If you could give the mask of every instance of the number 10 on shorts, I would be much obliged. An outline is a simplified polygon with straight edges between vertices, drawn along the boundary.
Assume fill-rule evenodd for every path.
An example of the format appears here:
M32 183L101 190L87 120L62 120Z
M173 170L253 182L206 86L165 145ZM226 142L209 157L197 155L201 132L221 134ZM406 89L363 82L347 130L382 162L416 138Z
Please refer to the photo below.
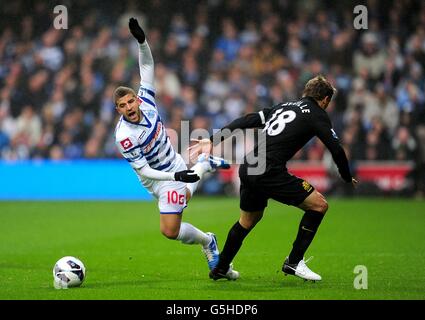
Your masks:
M177 204L183 205L185 200L184 195L178 194L175 190L173 191L168 191L167 194L167 201L168 203Z

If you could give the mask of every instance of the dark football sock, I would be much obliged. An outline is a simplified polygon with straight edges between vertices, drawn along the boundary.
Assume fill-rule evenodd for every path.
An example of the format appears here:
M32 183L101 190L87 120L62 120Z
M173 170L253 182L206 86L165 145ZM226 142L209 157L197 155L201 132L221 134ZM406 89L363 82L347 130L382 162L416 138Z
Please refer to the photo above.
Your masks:
M298 264L299 261L303 259L304 255L312 241L323 218L324 214L314 211L306 211L301 220L299 227L297 236L293 244L292 250L289 256L289 264Z
M231 262L239 250L242 244L244 239L248 234L251 230L246 229L240 225L238 220L232 227L229 232L225 243L222 251L219 256L219 262L217 266L218 269L227 271Z

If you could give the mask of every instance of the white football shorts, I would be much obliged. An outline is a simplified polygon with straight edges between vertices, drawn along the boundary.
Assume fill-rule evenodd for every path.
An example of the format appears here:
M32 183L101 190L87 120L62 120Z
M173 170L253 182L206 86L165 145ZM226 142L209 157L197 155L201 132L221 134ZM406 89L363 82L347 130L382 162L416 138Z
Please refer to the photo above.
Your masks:
M158 205L160 214L181 214L186 206L186 183L178 181L156 181L152 187L153 194L158 200ZM175 166L173 166L173 171L178 171L187 170L187 167L181 155L177 154L176 157L177 162Z

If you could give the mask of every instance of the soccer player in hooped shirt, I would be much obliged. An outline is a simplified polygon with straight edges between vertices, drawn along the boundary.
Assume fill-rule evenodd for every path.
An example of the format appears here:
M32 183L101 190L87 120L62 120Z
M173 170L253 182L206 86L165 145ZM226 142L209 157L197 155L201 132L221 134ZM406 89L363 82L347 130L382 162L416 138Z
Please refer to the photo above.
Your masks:
M239 250L244 239L261 219L270 198L287 205L295 206L304 211L292 249L289 255L285 260L282 267L284 274L291 274L307 280L318 281L322 277L309 269L306 264L308 260L304 260L304 254L311 243L328 208L325 198L306 181L288 173L285 163L312 138L316 136L324 143L331 153L343 180L355 186L358 182L352 176L345 153L334 130L326 110L336 90L323 76L317 76L306 83L302 98L298 101L280 103L271 108L266 108L258 112L249 114L233 121L208 139L197 140L197 144L190 147L191 156L200 152L210 152L213 144L217 144L231 136L231 132L236 129L259 128L265 135L265 139L260 139L254 150L254 154L265 149L265 160L263 164L264 169L263 173L253 174L252 165L246 162L239 167L239 175L241 183L240 190L240 218L231 228L222 251L219 256L219 262L209 275L213 279L228 278L227 273L231 262Z
M166 238L178 240L185 244L200 244L207 259L209 268L213 269L218 261L219 252L215 235L211 233L206 233L186 222L182 222L182 213L197 187L200 179L205 172L213 171L217 168L229 168L229 165L223 159L202 154L198 158L197 162L189 171L180 154L175 152L168 137L155 105L154 70L154 61L145 34L135 18L129 18L129 30L139 43L139 62L141 83L137 96L134 90L127 87L118 87L114 93L114 100L116 109L121 116L117 124L115 132L116 144L123 157L130 163L144 187L157 198L160 214L160 230Z

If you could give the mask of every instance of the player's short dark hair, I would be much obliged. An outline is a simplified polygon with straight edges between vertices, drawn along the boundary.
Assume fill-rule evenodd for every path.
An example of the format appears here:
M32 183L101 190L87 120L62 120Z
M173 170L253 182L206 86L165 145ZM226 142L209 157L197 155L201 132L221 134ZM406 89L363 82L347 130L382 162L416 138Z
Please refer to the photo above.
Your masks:
M318 75L307 82L303 91L303 97L304 97L308 96L313 98L318 101L322 100L326 97L332 98L333 96L337 91L332 85L324 76L320 75Z
M117 105L117 101L121 98L128 94L133 94L135 97L136 95L135 91L131 88L123 86L120 86L116 88L113 95L113 100L115 105Z

